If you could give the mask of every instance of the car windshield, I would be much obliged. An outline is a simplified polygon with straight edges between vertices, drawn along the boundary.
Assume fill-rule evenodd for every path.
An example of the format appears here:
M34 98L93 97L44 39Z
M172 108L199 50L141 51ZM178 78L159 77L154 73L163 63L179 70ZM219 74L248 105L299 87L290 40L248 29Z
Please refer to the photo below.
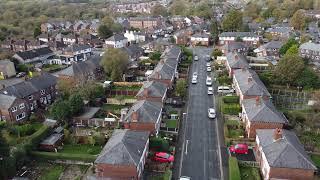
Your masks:
M170 155L166 153L165 154L161 154L160 158L161 157L167 159L171 156Z

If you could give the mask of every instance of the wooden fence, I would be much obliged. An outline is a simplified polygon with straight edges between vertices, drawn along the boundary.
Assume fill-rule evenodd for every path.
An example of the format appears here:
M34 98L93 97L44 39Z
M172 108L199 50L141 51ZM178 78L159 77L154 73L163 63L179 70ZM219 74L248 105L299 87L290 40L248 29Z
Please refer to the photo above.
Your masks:
M143 84L143 82L113 82L114 85L119 86L137 86L138 85L142 86Z
M140 91L134 90L109 90L108 89L107 94L108 97L113 96L133 96L138 95L136 94Z
M254 161L246 161L238 160L238 164L245 167L252 167L259 168L260 166L258 162Z
M121 100L114 98L107 98L107 104L115 104L119 105L132 104L136 102L138 100L136 99L125 99Z

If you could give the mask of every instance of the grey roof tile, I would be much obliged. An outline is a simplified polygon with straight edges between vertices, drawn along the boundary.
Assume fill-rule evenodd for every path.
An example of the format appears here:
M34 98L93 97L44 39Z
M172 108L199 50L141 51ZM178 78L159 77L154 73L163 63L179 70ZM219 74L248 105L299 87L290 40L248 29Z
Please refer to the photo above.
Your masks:
M155 123L162 112L162 103L149 101L145 100L140 100L133 104L133 105L129 110L127 114L124 119L124 121L128 122L132 122L132 116L133 112L137 112L138 118L138 122L151 123Z
M0 94L0 109L6 109L6 110L10 108L16 99L16 97L8 95Z
M247 61L247 58L243 55L237 52L228 52L226 58L227 58L227 62L230 68L235 69L245 68L249 68L249 65Z
M148 96L155 97L164 97L166 93L167 89L168 88L166 84L160 82L154 81L145 81L143 85L139 91L136 96L140 97L143 96L144 96L144 91L147 90L148 92Z

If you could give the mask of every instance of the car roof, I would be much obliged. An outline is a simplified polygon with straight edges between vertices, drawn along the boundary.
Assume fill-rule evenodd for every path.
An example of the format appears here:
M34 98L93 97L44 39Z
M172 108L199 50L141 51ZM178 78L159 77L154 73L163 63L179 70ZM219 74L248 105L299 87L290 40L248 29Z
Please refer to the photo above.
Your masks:
M243 149L243 147L247 148L249 146L246 144L237 144L238 147L242 147Z
M164 156L168 154L169 153L161 152L156 152L156 155L159 156Z
M215 109L213 108L209 108L210 113L211 112L215 112Z
M208 87L209 90L212 90L214 88L212 87Z

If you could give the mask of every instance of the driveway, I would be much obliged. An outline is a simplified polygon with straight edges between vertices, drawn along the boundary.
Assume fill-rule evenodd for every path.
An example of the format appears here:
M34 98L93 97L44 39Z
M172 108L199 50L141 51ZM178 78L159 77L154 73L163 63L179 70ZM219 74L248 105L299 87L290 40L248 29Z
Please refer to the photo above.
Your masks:
M188 102L185 116L182 123L181 129L179 132L179 145L176 157L174 175L176 179L180 176L188 176L192 179L207 180L222 179L226 179L225 174L227 165L226 161L228 156L225 148L221 148L220 144L223 144L223 138L219 116L215 119L209 119L207 113L208 107L212 107L216 108L215 96L207 95L206 77L212 74L206 72L206 63L205 56L210 54L213 48L194 48L193 53L199 57L199 61L194 61L190 72L191 76L195 70L198 74L197 84L191 84L191 77L189 77L189 87Z

